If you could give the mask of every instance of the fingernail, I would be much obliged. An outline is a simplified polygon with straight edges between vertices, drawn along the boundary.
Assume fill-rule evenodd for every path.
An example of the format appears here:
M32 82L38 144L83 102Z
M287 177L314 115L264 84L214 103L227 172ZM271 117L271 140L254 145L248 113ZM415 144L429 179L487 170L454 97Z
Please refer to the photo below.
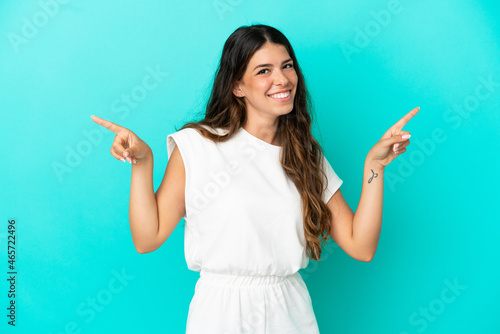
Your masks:
M411 137L411 134L406 134L402 136L402 139L407 139Z
M131 163L131 159L127 157L126 160L130 163Z
M127 157L128 157L129 153L130 152L124 152L124 156Z
M123 162L125 162L125 159L122 157L119 159Z

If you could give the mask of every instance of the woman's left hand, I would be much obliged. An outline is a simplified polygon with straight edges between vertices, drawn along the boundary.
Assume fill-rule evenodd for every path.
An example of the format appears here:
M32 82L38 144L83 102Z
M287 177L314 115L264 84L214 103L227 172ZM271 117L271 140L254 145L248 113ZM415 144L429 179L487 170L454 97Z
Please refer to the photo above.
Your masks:
M382 168L384 168L399 155L406 151L406 146L410 145L409 137L410 133L407 131L402 131L402 129L411 118L419 112L420 106L411 111L386 131L379 141L376 143L368 153L367 158L377 163L379 163ZM408 134L408 138L402 137Z

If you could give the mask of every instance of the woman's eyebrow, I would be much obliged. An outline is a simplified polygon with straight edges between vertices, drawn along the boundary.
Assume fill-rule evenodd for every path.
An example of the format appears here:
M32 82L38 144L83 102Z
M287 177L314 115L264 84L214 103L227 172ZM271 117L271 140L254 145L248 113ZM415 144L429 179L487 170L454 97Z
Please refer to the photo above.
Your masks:
M262 65L258 65L254 68L254 72L257 68L262 67L271 67L274 65L270 64L260 64ZM291 58L288 59L282 62L282 65L292 60Z

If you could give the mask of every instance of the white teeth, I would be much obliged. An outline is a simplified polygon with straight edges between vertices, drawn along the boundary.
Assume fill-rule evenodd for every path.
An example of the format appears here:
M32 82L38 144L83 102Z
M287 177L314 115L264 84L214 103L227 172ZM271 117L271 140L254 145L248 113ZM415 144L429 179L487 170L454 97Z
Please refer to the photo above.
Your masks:
M270 97L275 98L285 98L289 96L290 95L290 91L286 91L288 92L278 94L270 95Z

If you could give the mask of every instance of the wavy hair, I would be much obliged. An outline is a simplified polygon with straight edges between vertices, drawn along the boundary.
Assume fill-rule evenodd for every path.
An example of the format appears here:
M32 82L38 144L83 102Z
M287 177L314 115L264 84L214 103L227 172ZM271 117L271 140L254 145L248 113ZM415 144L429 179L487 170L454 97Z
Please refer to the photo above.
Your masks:
M278 30L266 25L257 24L248 26L241 26L232 33L225 42L219 64L214 77L212 90L206 108L204 118L200 121L187 123L180 129L189 128L194 128L205 137L215 142L223 142L229 140L236 131L246 123L246 106L243 98L236 97L232 92L233 84L242 78L249 62L254 53L266 43L280 44L284 46L293 62L298 79L293 110L289 113L278 117L277 135L282 144L280 155L280 161L285 173L295 185L300 195L303 215L303 228L306 241L306 252L311 259L321 261L322 248L328 239L330 232L331 213L322 199L326 177L321 165L323 152L318 142L311 134L312 118L309 112L312 107L311 98L306 88L305 81L292 47L287 38ZM228 130L224 135L215 134L204 127L215 129L220 128Z

